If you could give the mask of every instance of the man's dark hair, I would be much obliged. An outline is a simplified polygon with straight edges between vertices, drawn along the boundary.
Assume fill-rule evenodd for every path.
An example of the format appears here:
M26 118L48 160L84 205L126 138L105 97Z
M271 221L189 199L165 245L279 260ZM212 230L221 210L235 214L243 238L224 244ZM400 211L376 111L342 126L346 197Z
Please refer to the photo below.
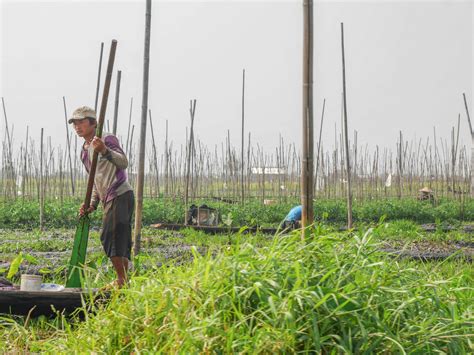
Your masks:
M90 117L86 117L87 120L89 121L90 125L94 125L94 123L97 127L97 120L94 118Z

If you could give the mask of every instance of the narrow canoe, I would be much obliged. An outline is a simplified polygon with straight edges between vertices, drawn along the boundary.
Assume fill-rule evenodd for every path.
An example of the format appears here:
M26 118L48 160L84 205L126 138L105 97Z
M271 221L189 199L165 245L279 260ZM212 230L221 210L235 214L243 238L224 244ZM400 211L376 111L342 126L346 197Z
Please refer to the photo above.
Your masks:
M25 291L20 291L18 287L0 287L0 313L7 314L36 316L43 315L54 315L57 311L69 314L91 301L95 302L101 299L103 300L107 298L107 294L103 293L98 293L96 289L88 291L80 289L67 289L57 292L39 291L35 292Z

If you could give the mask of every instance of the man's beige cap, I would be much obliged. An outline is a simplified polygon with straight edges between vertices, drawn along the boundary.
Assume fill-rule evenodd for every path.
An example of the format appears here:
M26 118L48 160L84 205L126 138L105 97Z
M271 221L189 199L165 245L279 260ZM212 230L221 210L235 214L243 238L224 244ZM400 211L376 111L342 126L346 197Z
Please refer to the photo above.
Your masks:
M96 114L95 110L91 108L86 106L82 106L82 107L77 108L73 113L72 117L68 120L68 123L72 123L75 120L82 120L87 118L91 118L96 119Z

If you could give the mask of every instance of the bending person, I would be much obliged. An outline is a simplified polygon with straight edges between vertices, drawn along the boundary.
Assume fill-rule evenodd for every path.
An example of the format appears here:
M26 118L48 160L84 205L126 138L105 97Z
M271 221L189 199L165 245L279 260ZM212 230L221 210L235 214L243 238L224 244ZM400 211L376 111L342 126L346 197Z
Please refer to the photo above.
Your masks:
M301 227L302 205L298 205L298 206L293 207L289 212L282 223L282 228L285 230L291 230L296 229Z

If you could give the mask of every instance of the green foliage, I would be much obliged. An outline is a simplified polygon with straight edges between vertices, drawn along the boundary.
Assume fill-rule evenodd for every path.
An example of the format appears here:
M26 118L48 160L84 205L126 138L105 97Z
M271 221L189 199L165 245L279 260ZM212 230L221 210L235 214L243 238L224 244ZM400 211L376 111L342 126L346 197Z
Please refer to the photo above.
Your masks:
M353 236L346 234L313 236L304 244L298 232L288 236L278 236L268 244L258 247L239 238L216 255L207 254L202 256L192 247L193 263L180 266L170 264L134 275L130 287L113 294L110 304L101 306L80 324L61 316L51 321L39 320L26 327L16 323L0 322L0 332L5 340L5 352L154 353L292 353L300 352L333 353L472 353L473 303L474 292L472 272L455 264L424 265L394 260L378 251L368 232Z
M31 255L20 252L13 260L10 265L10 267L7 276L8 279L12 279L18 272L22 263L26 261L30 264L38 264L38 260L34 257Z
M474 200L468 200L464 202L450 199L442 200L435 206L428 202L419 201L415 199L388 199L378 200L354 201L353 216L355 222L364 223L377 223L383 216L386 221L401 220L410 220L420 223L432 223L439 220L449 223L474 220ZM276 226L282 221L291 208L297 205L299 201L287 201L268 206L262 205L261 200L249 200L244 205L220 203L215 201L197 200L195 204L206 204L211 207L218 209L222 225L230 213L232 217L232 226ZM39 226L39 205L37 201L4 201L0 206L0 228L34 228ZM143 220L144 225L156 223L184 223L185 205L181 200L167 200L160 199L144 199ZM78 221L78 209L81 201L77 199L68 199L61 204L58 200L47 201L45 207L45 215L46 227L53 228L58 228L75 226ZM347 218L347 206L345 200L315 200L314 209L315 220L333 223L345 223ZM102 209L91 214L91 225L99 226L102 218Z
M388 199L382 200L355 202L353 208L353 217L355 222L377 222L384 216L385 220L411 220L420 223L431 223L438 219L449 222L461 221L465 220L469 221L474 219L474 200L468 200L463 203L453 200L443 200L436 206L424 201L419 201L415 199ZM328 216L328 221L340 223L346 221L347 215L347 206L345 201L337 200L319 200L315 202L315 218L318 219L326 212Z

